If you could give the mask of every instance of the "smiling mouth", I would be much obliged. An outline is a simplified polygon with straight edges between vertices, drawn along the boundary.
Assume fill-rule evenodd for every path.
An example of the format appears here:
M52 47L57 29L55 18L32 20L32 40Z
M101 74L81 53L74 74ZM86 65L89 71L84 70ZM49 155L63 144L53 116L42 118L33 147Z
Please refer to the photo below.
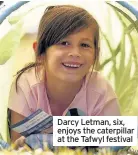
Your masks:
M63 66L67 68L73 69L77 69L81 67L83 65L81 64L72 64L62 63Z

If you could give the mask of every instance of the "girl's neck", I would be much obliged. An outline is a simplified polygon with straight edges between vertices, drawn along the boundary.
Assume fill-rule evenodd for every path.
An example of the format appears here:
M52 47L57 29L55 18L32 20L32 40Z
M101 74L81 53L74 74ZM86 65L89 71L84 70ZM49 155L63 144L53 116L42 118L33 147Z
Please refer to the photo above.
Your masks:
M46 83L47 93L49 100L50 104L57 104L61 105L64 104L68 105L72 102L76 95L80 90L82 86L83 80L80 81L75 83L70 83L65 81L61 81L55 78L47 77L46 79Z

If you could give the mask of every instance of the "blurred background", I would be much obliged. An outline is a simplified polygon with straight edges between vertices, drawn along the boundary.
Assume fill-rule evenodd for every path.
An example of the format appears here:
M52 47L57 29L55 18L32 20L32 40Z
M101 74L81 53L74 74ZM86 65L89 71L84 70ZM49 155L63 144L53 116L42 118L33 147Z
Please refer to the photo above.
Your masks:
M36 37L39 21L46 7L50 5L67 4L71 4L83 7L91 13L95 17L98 22L100 26L100 61L96 69L101 72L108 79L116 93L118 97L121 114L125 116L138 116L138 19L138 1L130 1L126 2L122 1L111 1L81 0L74 1L72 0L55 0L51 1L49 0L41 1L37 0L27 1L12 1L5 1L7 2L0 1L0 123L0 133L2 133L3 138L7 140L7 111L8 97L10 89L11 84L14 78L13 75L27 63L33 61L34 61L34 55L32 47L32 44Z

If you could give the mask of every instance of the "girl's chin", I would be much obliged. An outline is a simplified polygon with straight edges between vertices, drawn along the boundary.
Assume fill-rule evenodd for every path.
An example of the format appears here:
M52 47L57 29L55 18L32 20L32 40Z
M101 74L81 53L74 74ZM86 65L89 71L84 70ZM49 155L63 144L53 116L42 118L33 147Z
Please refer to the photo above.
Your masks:
M61 79L61 80L66 82L75 83L80 82L83 78L84 77L75 76L77 77L70 75L72 76L67 75L69 76L63 76Z

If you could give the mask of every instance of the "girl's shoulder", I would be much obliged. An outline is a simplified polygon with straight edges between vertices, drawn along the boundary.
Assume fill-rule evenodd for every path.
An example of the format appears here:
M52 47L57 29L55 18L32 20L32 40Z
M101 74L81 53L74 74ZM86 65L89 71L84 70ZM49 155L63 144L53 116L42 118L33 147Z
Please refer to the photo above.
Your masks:
M117 96L113 87L112 83L103 76L100 72L94 71L92 75L90 74L87 75L86 84L86 99L88 107L88 113L90 116L93 115L100 115L102 116L107 115L105 116L111 115L120 115L119 108L118 104L119 104L117 97Z
M17 82L17 86L20 86L22 88L30 89L35 86L41 84L42 82L41 74L39 74L39 76L36 74L34 66L33 68L31 68L27 70L23 73L22 74L19 78Z
M95 93L100 95L101 96L108 96L108 101L111 98L117 98L113 88L113 86L110 81L99 72L97 71L93 71L92 75L90 72L87 76L86 81L86 85L87 89L90 93L95 92Z

